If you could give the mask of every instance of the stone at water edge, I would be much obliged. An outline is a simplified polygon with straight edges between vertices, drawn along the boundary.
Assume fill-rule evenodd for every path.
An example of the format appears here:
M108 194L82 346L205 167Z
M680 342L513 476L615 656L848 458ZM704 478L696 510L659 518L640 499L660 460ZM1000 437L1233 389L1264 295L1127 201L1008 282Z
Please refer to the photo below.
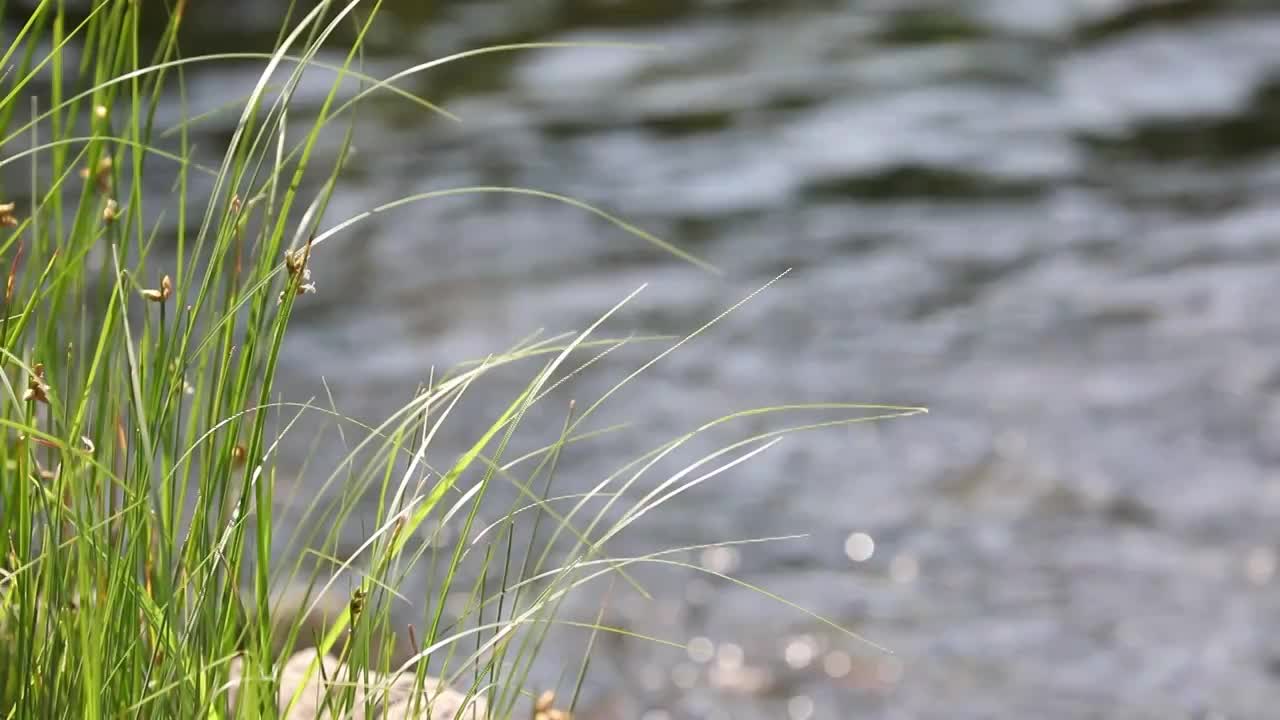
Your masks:
M299 699L287 716L287 720L338 720L329 709L319 713L327 691L322 678L328 678L334 683L358 682L353 709L343 716L343 720L366 720L364 709L366 698L375 702L373 717L382 720L409 720L414 704L413 691L415 679L413 674L407 673L394 677L371 671L360 673L353 680L344 664L329 655L322 657L323 671L317 666L303 684L308 669L317 659L318 653L314 647L293 654L282 668L278 707L282 712L299 687L304 687ZM418 705L418 717L455 718L462 720L487 720L487 710L483 698L467 699L464 694L443 685L441 680L427 676L424 680L422 698ZM238 698L238 689L243 669L243 661L237 657L231 665L231 680L228 691L230 705L233 709Z

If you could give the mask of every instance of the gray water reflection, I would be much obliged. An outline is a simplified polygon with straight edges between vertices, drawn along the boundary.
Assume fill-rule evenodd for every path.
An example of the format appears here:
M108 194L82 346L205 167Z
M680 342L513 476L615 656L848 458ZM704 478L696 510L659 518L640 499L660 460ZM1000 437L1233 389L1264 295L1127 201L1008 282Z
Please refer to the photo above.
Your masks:
M732 571L895 649L890 659L754 592L673 568L641 572L662 598L649 604L618 590L607 621L660 637L699 638L688 655L623 637L602 642L587 690L585 717L846 718L1267 718L1280 706L1280 598L1274 581L1280 497L1280 353L1280 14L1271 3L1179 0L975 0L968 2L541 2L393 3L399 21L380 25L374 70L386 72L457 49L518 38L658 43L662 50L571 49L484 58L413 79L405 86L440 100L466 121L450 125L388 100L365 112L353 177L330 213L335 220L409 193L463 185L518 185L560 192L610 209L724 268L724 277L708 276L577 210L536 198L480 195L422 203L378 216L318 251L313 264L320 294L307 298L284 360L294 397L321 392L315 378L326 376L343 411L373 419L400 405L431 369L503 349L536 328L581 329L641 282L650 287L611 324L610 334L688 332L788 267L792 274L620 394L599 420L633 422L632 428L567 453L560 489L583 489L625 461L710 418L752 405L827 400L920 403L933 408L927 418L798 436L649 517L610 548L620 555L688 543L808 531L807 539L688 559ZM518 373L474 390L438 440L442 457L463 448L527 377ZM653 352L641 349L616 355L575 382L571 395L591 399ZM252 80L253 69L195 75L208 97L224 97ZM553 645L542 678L554 683L581 639L572 635ZM564 392L529 424L558 428ZM599 596L582 595L571 611L592 614ZM697 443L689 457L716 448L728 435ZM236 27L207 25L211 45Z

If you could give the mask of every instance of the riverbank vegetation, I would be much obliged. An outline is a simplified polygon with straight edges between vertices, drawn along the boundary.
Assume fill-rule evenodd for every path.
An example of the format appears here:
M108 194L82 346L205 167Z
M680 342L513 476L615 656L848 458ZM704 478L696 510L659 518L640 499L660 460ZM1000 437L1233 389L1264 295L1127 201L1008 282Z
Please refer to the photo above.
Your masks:
M602 338L613 308L584 331L529 340L453 371L431 374L403 408L373 427L343 416L336 406L278 397L281 350L296 310L317 292L310 269L366 217L434 196L411 196L351 218L331 216L330 201L341 192L361 101L375 93L419 107L426 123L446 112L361 70L364 38L375 19L378 2L293 7L270 54L186 57L182 52L184 2L171 3L162 30L143 32L162 5L124 0L96 0L89 6L48 0L24 11L0 2L9 39L0 66L0 479L0 715L7 718L266 717L276 714L283 662L301 648L316 646L343 662L340 678L318 661L304 671L323 676L326 709L336 714L387 701L376 678L411 677L421 688L434 675L501 718L528 712L544 688L528 687L529 671L565 597L586 583L636 583L627 568L640 563L685 564L681 552L620 559L607 554L608 540L680 494L765 451L786 432L919 412L913 408L841 405L764 408L693 425L579 495L556 496L557 459L604 430L589 422L611 393L567 406L555 441L515 457L508 449L533 405L546 402L557 384L624 342L650 342L652 360L621 373L618 385L643 381L643 370L683 344L683 338ZM216 163L202 162L192 143L187 76L196 66L218 62L255 63L260 78L249 97L225 99L238 120ZM462 452L446 458L431 442L467 389L503 366L527 367L529 381ZM282 468L276 453L299 417L326 416L351 439L350 461L335 467ZM648 468L704 430L767 414L782 418L771 431L752 434L665 477L650 479ZM306 537L289 537L276 516L288 478L307 477L307 494L339 487L338 502L308 508ZM604 212L543 190L454 187L438 192L521 192L540 202L568 202L663 252L708 268L705 262ZM430 555L435 569L428 596L413 598L417 622L400 624L392 612L402 581ZM567 658L557 705L571 711L591 658ZM514 486L520 499L482 527L478 510L495 484ZM290 103L303 77L329 83L320 107L296 113ZM361 526L365 540L352 551L339 542L339 530ZM575 629L589 635L625 631L588 621ZM474 581L463 579L463 564L479 565ZM344 37L340 64L326 61Z

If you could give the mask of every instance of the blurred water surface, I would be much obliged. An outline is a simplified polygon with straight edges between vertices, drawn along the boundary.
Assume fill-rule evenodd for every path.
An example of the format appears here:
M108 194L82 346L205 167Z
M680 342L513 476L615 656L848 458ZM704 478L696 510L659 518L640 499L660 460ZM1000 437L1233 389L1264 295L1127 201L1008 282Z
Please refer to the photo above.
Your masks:
M609 547L618 555L683 544L803 532L808 538L686 557L761 585L894 649L888 657L775 602L719 579L667 567L643 575L660 598L643 603L618 587L606 620L660 637L695 640L686 654L627 637L600 643L582 709L587 718L1270 718L1280 706L1280 597L1275 578L1280 498L1280 7L1260 0L789 0L528 0L419 3L389 2L366 67L375 76L481 44L530 40L611 41L657 46L653 49L585 48L488 55L415 76L403 83L463 118L456 124L387 98L362 109L355 162L329 215L334 221L411 193L467 185L515 185L562 193L608 209L723 268L715 277L668 256L587 213L540 198L485 194L419 203L379 215L317 250L312 266L320 292L305 299L284 356L287 396L323 395L323 375L340 410L373 420L401 405L432 369L502 350L534 330L580 330L642 282L649 286L602 333L687 333L789 267L793 272L691 345L648 370L600 415L632 427L566 452L558 488L581 491L633 457L716 416L755 405L829 400L927 404L928 417L799 435L653 513ZM269 45L282 8L246 0L233 11L193 3L191 51ZM439 438L437 459L465 448L534 369L475 386ZM529 421L557 429L567 396L590 400L660 348L641 346L600 363ZM190 96L222 102L248 90L260 65L192 69ZM574 661L576 635L553 643L542 675L552 683ZM328 79L318 76L300 91L301 107L321 101ZM224 143L229 125L203 124L202 144ZM599 597L585 594L569 612L591 613ZM300 465L304 442L285 459ZM637 497L665 475L641 481Z

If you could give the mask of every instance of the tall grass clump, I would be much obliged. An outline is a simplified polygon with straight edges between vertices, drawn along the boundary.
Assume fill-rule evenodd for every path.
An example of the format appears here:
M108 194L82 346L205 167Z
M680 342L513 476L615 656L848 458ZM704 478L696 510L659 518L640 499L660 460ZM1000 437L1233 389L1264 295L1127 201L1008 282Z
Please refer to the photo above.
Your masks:
M350 152L356 111L369 93L391 94L433 116L448 115L391 82L474 53L424 63L379 81L361 72L362 44L380 3L322 1L291 10L272 53L186 57L180 52L184 3L46 0L20 16L0 1L0 12L17 28L0 59L0 502L0 718L254 718L279 716L279 698L298 708L301 692L285 682L281 668L296 649L313 645L342 661L338 671L316 660L303 670L322 679L324 711L337 717L389 702L393 681L427 687L429 671L497 717L510 717L542 688L527 688L531 666L566 594L601 577L636 583L627 568L637 563L682 564L677 554L619 558L605 553L610 539L670 499L765 450L785 432L911 414L916 408L838 404L757 409L695 424L577 496L554 496L550 487L561 453L596 433L586 421L615 392L685 341L646 338L666 345L605 395L567 410L555 441L514 458L508 449L529 410L562 382L623 342L595 337L616 307L583 332L529 341L425 382L403 408L374 427L358 423L329 406L284 402L275 396L282 348L293 311L312 289L309 265L363 219L405 204L462 192L509 192L569 203L694 264L706 263L595 208L546 191L495 187L459 188L412 196L336 222L325 218ZM306 537L279 538L277 490L288 468L277 467L276 448L295 420L307 414L329 418L358 440L338 467L308 469L310 485L341 486L338 503L311 507ZM186 71L196 63L258 62L261 80L232 110L238 118L219 162L200 163L189 132L194 116L160 128L161 103L184 102ZM439 458L428 450L459 398L498 367L531 364L529 381L457 457ZM705 430L770 413L811 414L799 422L738 441L652 483L649 470ZM406 576L430 554L434 572L428 596L411 599L419 621L398 627L390 609ZM329 93L303 120L291 116L291 100L304 71L330 78ZM493 483L510 484L521 498L482 529L477 512ZM591 657L566 672L561 704L570 705ZM340 553L339 530L354 523L368 529L358 549ZM434 695L411 692L404 713L425 716ZM462 527L447 545L420 542L445 524ZM347 44L340 65L316 59L342 37ZM159 35L139 30L163 10L168 19ZM332 611L319 626L306 623L323 606ZM284 602L283 588L301 588L299 597ZM445 602L460 595L469 599L460 609ZM588 621L588 633L614 630Z

